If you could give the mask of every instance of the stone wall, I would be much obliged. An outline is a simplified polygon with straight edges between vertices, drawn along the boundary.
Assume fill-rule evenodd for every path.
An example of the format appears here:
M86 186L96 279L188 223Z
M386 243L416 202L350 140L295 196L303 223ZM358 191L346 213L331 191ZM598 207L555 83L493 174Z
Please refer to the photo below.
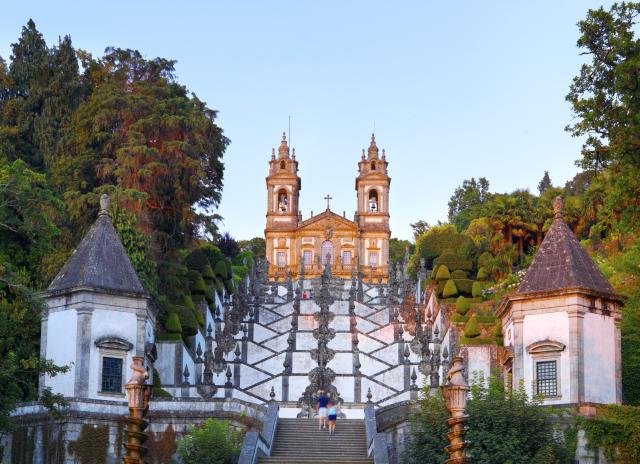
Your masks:
M125 426L124 417L128 412L126 404L99 400L72 400L67 410L59 417L52 417L44 407L34 403L24 404L14 412L15 430L12 434L1 438L2 464L113 464L122 462ZM239 430L260 429L266 407L235 400L231 401L219 400L208 401L193 399L184 400L170 399L152 401L148 416L150 437L147 443L150 463L164 464L172 462L176 440L191 427L202 423L209 418L226 419Z

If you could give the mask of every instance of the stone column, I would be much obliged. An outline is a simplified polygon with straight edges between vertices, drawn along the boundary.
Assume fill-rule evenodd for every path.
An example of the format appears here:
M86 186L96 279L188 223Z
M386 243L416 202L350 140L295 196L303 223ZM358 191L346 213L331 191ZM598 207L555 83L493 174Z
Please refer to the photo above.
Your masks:
M620 327L621 321L621 314L617 313L614 317L615 343L614 347L615 353L615 372L616 394L616 403L620 405L622 401L621 364L621 331Z
M512 387L516 389L521 381L524 381L524 351L523 326L524 316L521 311L513 311L512 317L513 325L514 354L513 373L513 383ZM530 387L525 385L526 389ZM516 302L515 304L520 304Z
M47 346L48 318L48 307L43 312L41 320L41 332L40 359L47 359L47 352L46 354ZM46 374L42 373L39 377L39 381L38 390L40 396L44 390L45 384Z
M583 328L584 316L583 310L579 307L574 307L568 312L569 324L569 365L570 369L569 400L570 403L582 403L584 400L584 332Z
M143 309L138 309L136 312L136 329L135 356L145 356L146 323L147 317L146 308Z
M92 332L91 327L93 308L85 306L76 309L77 314L76 341L75 372L74 397L85 398L89 397L88 396L90 365Z

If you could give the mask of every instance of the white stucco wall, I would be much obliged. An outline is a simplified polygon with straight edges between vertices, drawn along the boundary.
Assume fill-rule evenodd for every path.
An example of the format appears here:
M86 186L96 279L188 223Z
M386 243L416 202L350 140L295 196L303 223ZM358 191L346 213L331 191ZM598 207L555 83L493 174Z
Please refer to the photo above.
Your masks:
M51 377L47 376L45 379L45 387L51 387L53 393L59 393L69 397L74 396L75 368L74 364L76 355L77 313L75 309L60 311L49 314L47 325L47 333L46 358L52 360L56 365L63 366L69 366L70 370L66 373Z
M561 352L560 361L557 365L559 372L559 386L560 398L546 398L544 404L559 404L569 402L570 394L570 372L568 348L569 344L569 321L567 313L563 311L561 312L553 312L541 314L533 314L525 315L523 323L523 348L524 362L523 366L525 387L529 395L533 395L533 384L535 376L534 358L527 352L527 346L535 342L546 340L550 340L562 343L567 347Z
M135 353L137 330L137 319L134 313L109 309L94 308L91 321L92 329L91 350L89 384L89 397L95 399L108 399L113 398L113 395L107 395L100 393L101 385L100 373L101 367L101 359L99 350L95 345L95 341L103 337L113 336L127 341L132 344L134 348L127 352L126 359L123 366L123 381L126 382L126 377L130 371L129 367L132 363L132 357Z
M613 317L592 313L586 313L583 322L584 336L584 360L585 401L599 403L616 403L615 326Z

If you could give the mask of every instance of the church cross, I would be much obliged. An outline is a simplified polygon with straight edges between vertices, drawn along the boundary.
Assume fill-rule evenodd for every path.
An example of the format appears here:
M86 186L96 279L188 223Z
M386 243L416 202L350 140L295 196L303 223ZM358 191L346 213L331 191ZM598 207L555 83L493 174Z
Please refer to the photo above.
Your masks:
M323 198L327 201L327 210L331 209L330 208L330 200L334 199L328 194Z

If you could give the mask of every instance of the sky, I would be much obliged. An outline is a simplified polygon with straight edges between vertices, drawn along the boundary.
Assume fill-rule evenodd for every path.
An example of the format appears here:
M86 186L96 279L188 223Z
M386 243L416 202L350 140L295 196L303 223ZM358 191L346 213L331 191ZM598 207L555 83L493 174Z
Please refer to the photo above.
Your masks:
M296 150L302 184L300 203L304 219L325 209L324 195L332 195L331 210L352 217L356 207L355 177L361 150L367 147L374 128L379 147L386 149L391 181L390 206L392 237L411 239L410 223L421 219L433 224L447 219L447 203L455 188L468 178L487 177L492 191L509 192L522 187L534 192L546 169L555 185L562 185L576 174L582 141L571 137L564 129L573 119L565 96L584 59L575 45L578 35L577 22L602 2L584 1L489 2L467 1L226 1L128 1L90 2L22 0L18 2L0 2L0 56L8 60L23 25L32 17L50 46L67 33L75 46L99 56L107 46L137 49L145 56L175 59L177 80L218 112L217 122L231 142L225 154L225 184L219 212L224 218L221 228L241 240L264 235L266 198L265 178L272 147L277 148L291 117L291 141Z

